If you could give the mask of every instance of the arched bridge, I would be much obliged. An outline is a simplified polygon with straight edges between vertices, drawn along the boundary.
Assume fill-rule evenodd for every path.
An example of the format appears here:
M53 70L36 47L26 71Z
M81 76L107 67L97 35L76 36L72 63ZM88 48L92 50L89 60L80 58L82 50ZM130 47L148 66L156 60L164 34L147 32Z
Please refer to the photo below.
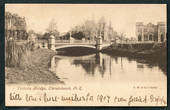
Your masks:
M107 47L111 45L110 44L109 42L104 42L100 43L102 42L93 41L89 41L85 40L87 41L79 40L71 40L73 41L69 40L55 40L55 42L53 42L49 43L51 49L54 50L65 48L74 47L84 47L88 48L97 49L98 51L102 50L102 49Z

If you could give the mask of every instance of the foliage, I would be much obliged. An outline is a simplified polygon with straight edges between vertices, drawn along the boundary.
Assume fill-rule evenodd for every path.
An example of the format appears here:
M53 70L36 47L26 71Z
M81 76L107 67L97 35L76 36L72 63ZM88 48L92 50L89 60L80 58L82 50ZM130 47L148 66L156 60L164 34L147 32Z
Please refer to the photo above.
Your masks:
M8 29L13 28L11 29L20 30L26 30L26 21L24 17L21 17L17 14L13 14L9 12L5 12L5 28Z
M76 40L80 40L84 38L86 36L82 33L84 32L76 32L72 33L73 38L78 39Z
M5 65L8 67L20 67L25 65L27 64L22 64L23 60L25 61L23 62L29 62L30 60L28 58L29 52L33 50L34 46L35 45L30 42L28 42L21 44L16 44L18 43L14 40L12 39L8 39L6 40L5 41Z
M17 40L23 39L27 39L28 35L26 32L26 27L27 27L25 18L23 17L21 17L17 14L13 14L9 12L5 12L5 35L8 39L8 37L13 37L15 39L19 39Z
M60 36L60 39L63 40L69 40L70 36L70 33L69 32L65 33L65 34ZM74 35L73 34L73 36L74 36Z
M28 35L35 34L34 30L29 30L28 33Z
M44 37L42 33L36 33L37 39L41 40L42 39L43 41Z
M46 32L43 36L42 39L47 40L48 40L51 34Z
M81 39L85 38L87 40L95 40L96 37L100 36L105 40L110 40L117 36L117 32L115 31L114 30L112 26L111 25L111 21L109 25L106 23L106 21L104 17L101 17L97 23L93 20L85 20L84 23L83 23L80 25L78 25L71 29L72 35L73 38L77 39Z

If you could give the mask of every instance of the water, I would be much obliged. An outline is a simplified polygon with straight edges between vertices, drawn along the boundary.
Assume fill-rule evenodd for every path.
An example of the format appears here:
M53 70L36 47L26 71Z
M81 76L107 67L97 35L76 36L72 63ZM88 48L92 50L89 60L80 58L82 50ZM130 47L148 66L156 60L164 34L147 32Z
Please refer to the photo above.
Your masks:
M56 74L60 79L61 80L65 82L66 84L71 83L77 84L78 83L88 83L92 84L97 83L101 84L106 83L112 84L117 83L133 83L131 84L140 83L150 83L159 84L161 83L166 86L166 79L167 77L163 67L160 63L142 59L131 58L118 56L113 56L103 53L97 53L93 52L93 53L86 55L79 55L81 56L75 55L69 56L62 54L58 54L54 56L51 60L51 65L50 70Z
M154 95L154 97L163 98L164 102L166 102L167 98L167 81L166 68L164 63L158 61L162 60L154 59L136 58L119 56L102 53L97 53L94 51L88 50L88 52L81 49L77 51L73 49L67 49L63 51L57 51L57 54L51 59L51 63L50 70L56 74L56 76L60 78L60 80L64 81L66 87L79 87L83 88L79 91L78 90L68 91L60 91L64 94L74 94L75 92L80 95L89 93L95 97L98 97L95 95L101 94L110 96L114 102L114 97L123 97L128 100L130 96L137 97L147 97L148 103L133 103L132 105L142 106L146 105L147 106L151 106L166 105L166 103L157 102L151 102L150 97ZM113 103L106 103L102 104L97 102L93 103L84 104L86 105L105 105L114 106L112 105L123 106L128 104L125 102L119 103L111 102Z

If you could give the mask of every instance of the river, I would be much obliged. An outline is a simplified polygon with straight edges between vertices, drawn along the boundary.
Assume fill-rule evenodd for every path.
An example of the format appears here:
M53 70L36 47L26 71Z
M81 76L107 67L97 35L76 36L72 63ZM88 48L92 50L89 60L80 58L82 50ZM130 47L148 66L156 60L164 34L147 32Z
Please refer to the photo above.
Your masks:
M155 83L157 84L162 83L166 86L166 82L167 76L162 64L160 64L157 62L150 61L143 59L132 58L119 56L114 56L99 52L100 53L92 52L90 54L82 55L73 55L69 56L65 54L60 54L62 53L58 52L57 53L51 60L50 71L54 72L59 78L67 84L68 83L75 83L73 84L80 83L91 83L89 84L97 83L101 83L99 84L106 83L111 83L109 84L118 83L131 83L133 84L142 82L149 83Z

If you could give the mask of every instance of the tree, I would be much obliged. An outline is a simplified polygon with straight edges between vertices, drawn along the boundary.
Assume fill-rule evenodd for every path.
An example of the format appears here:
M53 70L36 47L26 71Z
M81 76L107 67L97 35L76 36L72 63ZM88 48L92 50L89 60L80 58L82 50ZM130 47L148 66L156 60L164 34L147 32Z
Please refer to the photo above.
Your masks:
M110 20L108 27L107 26L108 30L107 35L107 40L113 40L115 36L114 33L115 35L115 31L113 29L112 24L111 26L111 22Z
M50 36L50 33L46 33L48 32L44 33L43 38L41 39L48 40Z
M44 37L42 32L37 32L39 33L36 33L37 38L41 40L42 38L43 40L43 36Z
M94 40L95 39L96 31L96 23L92 20L85 20L85 22L80 25L78 25L71 29L72 35L73 38L77 39L81 39L85 38L87 40Z
M28 32L29 35L34 34L35 34L34 30L30 29Z
M94 40L94 38L96 35L96 25L94 21L92 20L86 20L84 24L84 28L83 32L86 38L86 39L93 40Z
M125 39L126 34L124 32L120 32L120 37L119 37L122 44Z
M14 13L15 14L13 14L9 12L5 12L5 35L7 39L10 37L12 37L14 39L18 39L18 40L22 39L26 39L27 38L26 25L27 27L26 22L26 21L24 17L20 17L19 15Z
M85 38L87 40L95 40L95 37L101 36L103 40L107 40L108 41L117 39L115 38L119 36L118 35L117 33L113 28L110 21L109 25L108 26L104 17L101 17L97 23L93 20L85 20L84 23L83 23L80 25L78 25L71 29L72 35L72 37L76 39L80 39Z
M105 18L103 16L99 19L98 23L98 27L97 25L98 29L98 37L99 35L103 38L101 39L104 39L105 32L106 24Z
M46 30L48 31L46 32L50 34L48 35L54 35L57 40L59 36L59 32L57 28L57 24L55 20L53 18L49 24L48 28Z

